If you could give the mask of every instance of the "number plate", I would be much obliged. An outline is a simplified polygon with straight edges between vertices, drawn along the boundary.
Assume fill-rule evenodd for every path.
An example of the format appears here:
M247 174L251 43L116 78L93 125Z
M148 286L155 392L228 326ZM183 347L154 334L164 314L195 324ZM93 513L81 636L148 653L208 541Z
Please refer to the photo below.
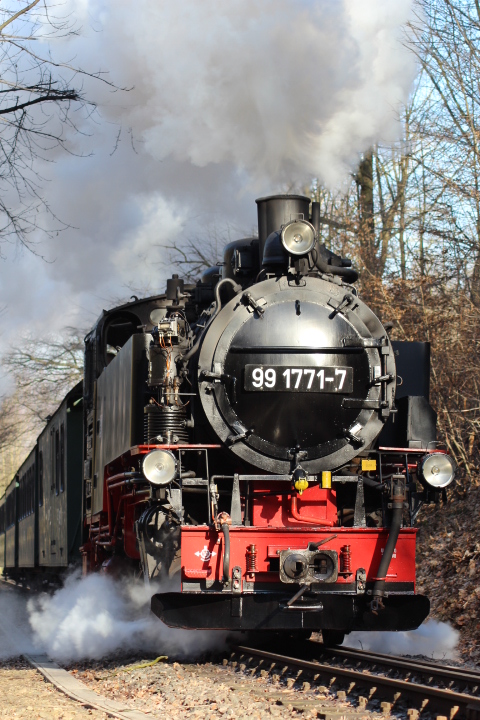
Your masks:
M351 393L353 389L353 369L349 367L330 366L326 367L290 367L275 365L262 365L246 364L244 386L246 391L315 392L346 394Z

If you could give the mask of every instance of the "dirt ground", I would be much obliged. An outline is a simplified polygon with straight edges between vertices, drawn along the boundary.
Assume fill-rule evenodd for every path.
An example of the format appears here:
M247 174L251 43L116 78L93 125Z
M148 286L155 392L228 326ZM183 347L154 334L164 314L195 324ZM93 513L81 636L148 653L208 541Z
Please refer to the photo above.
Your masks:
M95 710L87 709L57 691L35 670L26 661L18 659L0 662L0 718L7 720L22 719L27 720L106 720L108 716Z
M310 687L309 683L296 682L293 675L288 674L279 681L267 677L267 672L249 674L248 668L238 672L234 668L210 663L186 664L164 661L149 666L138 668L138 657L133 664L118 658L100 662L81 663L68 667L71 673L101 696L116 700L160 720L220 720L227 717L236 720L260 720L271 717L282 719L328 717L333 719L378 720L382 717L379 700L373 703L371 708L359 712L356 701L350 702L347 698L336 699L335 692L324 687ZM106 720L108 715L82 706L59 692L21 658L0 662L0 718L7 720L22 718L26 720Z

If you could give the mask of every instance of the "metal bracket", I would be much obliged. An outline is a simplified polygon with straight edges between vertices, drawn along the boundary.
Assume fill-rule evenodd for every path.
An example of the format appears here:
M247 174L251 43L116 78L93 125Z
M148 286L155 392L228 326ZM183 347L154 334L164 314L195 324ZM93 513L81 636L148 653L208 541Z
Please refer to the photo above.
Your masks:
M356 492L355 510L354 515L354 527L366 527L365 505L364 494L364 485L363 480L360 476L357 483Z
M294 463L296 466L298 462L304 460L308 459L308 452L306 451L295 448L293 448L288 451L288 455L292 458L294 459Z
M235 566L232 571L232 583L231 585L232 593L237 594L241 594L242 588L242 580L241 578L242 570L240 566Z
M387 348L388 351L388 341L386 337L378 338L349 337L345 337L342 341L343 347L362 348Z
M346 437L350 439L353 442L359 445L363 445L364 444L364 440L358 436L353 433L350 429L346 429L345 432Z
M344 295L343 299L339 302L334 298L330 298L328 301L328 305L334 308L333 312L329 315L329 319L334 319L337 314L340 313L344 314L344 311L348 309L351 310L355 309L355 307L349 307L355 302L355 298L352 294L348 293Z
M296 605L289 605L285 603L280 603L278 608L282 611L305 612L322 612L324 608L323 602L319 602L314 604L308 605L307 604L301 605L302 604Z
M200 375L200 381L207 380L207 379L216 381L222 383L226 386L229 386L231 396L230 400L232 404L236 404L236 388L237 378L233 376L227 374L214 372L203 370ZM210 391L214 390L214 385L210 384L205 387Z
M382 409L383 405L382 401L378 400L372 400L357 398L343 398L342 403L342 407L346 409L367 409L378 410ZM385 403L385 408L387 405Z
M395 378L396 377L392 374L388 374L381 376L377 377L373 380L370 382L370 386L375 386L380 385L383 383L388 383L394 380Z
M229 435L226 441L228 445L232 445L238 442L247 438L252 432L246 428L238 421L232 424L232 428L236 434Z
M356 572L356 590L357 594L365 594L366 586L366 570L363 568L358 568Z
M241 511L240 485L239 478L239 474L234 474L233 479L231 506L230 514L232 521L232 526L239 526L242 524Z
M182 493L181 489L177 488L170 488L172 487L166 489L166 493L167 501L179 516L182 514Z
M243 303L247 308L248 312L257 312L258 316L262 319L264 312L264 306L267 304L265 299L263 297L255 300L249 292L244 292L241 299Z
M138 520L135 523L135 533L137 538L139 550L140 558L140 563L143 573L144 584L147 589L150 587L150 579L149 575L147 553L146 551L143 533L138 533Z

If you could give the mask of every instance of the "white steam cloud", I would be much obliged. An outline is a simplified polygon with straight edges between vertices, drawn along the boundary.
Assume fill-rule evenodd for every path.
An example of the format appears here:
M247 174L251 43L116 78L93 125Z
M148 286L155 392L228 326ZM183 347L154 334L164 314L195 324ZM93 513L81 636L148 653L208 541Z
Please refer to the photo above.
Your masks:
M360 648L364 650L395 655L423 656L434 659L458 659L457 647L460 635L458 631L445 622L441 622L431 619L422 624L417 630L406 632L354 632L347 636L343 645L355 648Z
M122 0L65 0L53 9L81 27L79 36L53 42L52 56L88 70L108 70L110 80L131 92L114 92L104 84L85 80L85 96L98 102L99 115L92 120L73 114L82 135L65 128L72 150L84 157L55 153L48 158L57 162L36 165L41 176L48 179L42 191L47 203L68 228L50 238L38 235L37 252L50 262L25 254L15 255L14 245L1 246L8 260L0 265L0 308L5 306L0 351L33 326L40 336L76 324L83 327L92 323L101 309L112 305L112 298L129 297L135 287L161 293L169 273L160 247L187 239L202 243L215 232L234 237L249 234L256 223L254 197L308 184L314 176L331 185L341 181L358 163L359 155L377 141L388 142L399 137L398 108L407 98L415 72L415 60L403 43L405 25L412 16L413 0L240 0L159 0L155 2ZM58 227L47 216L39 224Z
M114 99L108 108L112 118L124 120L145 141L144 152L160 160L171 158L184 166L204 167L210 164L228 164L235 175L241 169L266 191L284 182L305 181L316 175L332 186L357 164L359 155L377 141L388 142L398 138L400 129L396 116L401 103L406 102L416 69L413 54L403 45L405 25L412 16L412 0L335 0L231 0L227 3L216 0L159 0L155 3L139 0L133 9L129 0L120 0L107 6L100 0L89 0L85 16L101 18L102 58L121 82L135 87L130 96Z
M63 662L85 659L99 659L117 651L137 651L186 657L214 648L219 649L223 646L225 634L211 632L168 628L150 612L150 597L158 588L147 589L140 583L116 581L105 575L93 574L83 578L74 573L66 581L64 586L52 595L41 595L28 602L29 619L33 634L33 643L55 660Z
M1 582L0 593L0 660L6 660L13 657L17 657L22 654L35 652L35 648L29 631L28 614L26 606L27 602L26 596L19 591L2 583Z

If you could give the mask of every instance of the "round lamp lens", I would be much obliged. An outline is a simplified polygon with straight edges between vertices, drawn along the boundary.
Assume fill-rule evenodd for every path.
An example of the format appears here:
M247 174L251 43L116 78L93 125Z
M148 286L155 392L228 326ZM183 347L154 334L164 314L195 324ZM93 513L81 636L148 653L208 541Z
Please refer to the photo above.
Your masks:
M440 489L447 487L453 481L455 473L456 466L452 458L448 455L441 453L435 453L425 457L419 464L419 472L420 478L433 488Z
M176 477L176 469L177 463L175 457L170 451L164 450L154 450L146 455L143 461L143 472L145 476L153 485L160 486L166 486Z
M283 227L281 234L281 238L283 246L290 254L299 256L309 253L313 248L315 244L315 232L314 228L308 221L298 220L289 223Z

